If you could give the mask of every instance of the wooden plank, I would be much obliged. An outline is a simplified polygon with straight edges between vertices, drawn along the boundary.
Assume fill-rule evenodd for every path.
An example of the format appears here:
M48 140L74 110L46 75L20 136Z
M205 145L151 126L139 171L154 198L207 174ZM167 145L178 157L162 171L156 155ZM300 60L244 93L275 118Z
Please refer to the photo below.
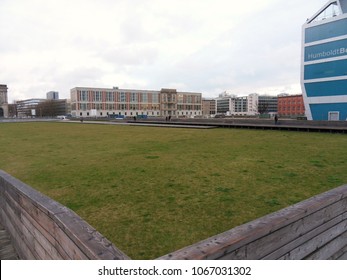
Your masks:
M11 197L14 197L23 209L27 210L30 215L28 215L29 218L31 214L34 218L36 215L36 221L42 222L42 220L44 225L47 229L47 226L51 225L51 232L55 232L56 228L53 222L49 222L50 219L44 215L42 215L42 213L36 206L37 204L32 202L26 195L16 190L13 189L15 188L8 187L7 189L10 194ZM44 201L41 196L36 196L35 192L29 191L31 192L26 192L26 194L30 193L31 197L34 196L38 197L38 200ZM36 245L37 249L42 251L39 245L35 243L31 236L27 236L27 240L29 237L31 240L30 244L36 244ZM71 250L75 256L76 254L76 250ZM29 234L29 231L25 231L25 234ZM67 245L67 248L71 249L71 247ZM42 257L43 256L48 257L44 254L40 256ZM42 207L45 212L45 207ZM15 218L15 215L13 215L13 218ZM52 203L55 204L56 206L56 203ZM47 210L46 213L48 212ZM38 257L37 255L36 258Z
M18 221L18 217L14 214L14 210L7 204L7 201L3 201L4 203L1 208L1 216L3 217L2 222L4 226L12 238L14 247L16 248L21 258L23 258L24 257L21 250L20 251L19 243L20 245L22 239L21 235L20 224Z
M345 246L338 251L330 257L329 256L328 260L342 260L344 259L343 257L346 253L346 256L347 257L347 245ZM345 259L346 261L347 259L346 257Z
M307 242L307 240L310 240L319 234L323 232L337 224L347 219L347 213L343 213L342 215L337 216L337 217L306 233L302 235L290 242L272 252L263 258L263 259L268 260L273 260L281 258L284 255L288 252L300 246L304 246L305 242Z
M19 259L18 255L15 250L11 243L7 243L9 244L2 244L0 248L0 260L17 260Z
M337 259L339 260L347 260L347 252L346 252Z
M61 212L61 209L67 208L45 195L37 191L28 185L15 178L4 172L0 170L0 176L3 176L5 180L4 185L8 192L11 192L11 195L14 199L17 195L20 199L24 198L25 201L29 201L39 209L48 215L54 215ZM6 174L1 175L2 173ZM19 204L22 204L19 202L18 200Z
M75 260L85 260L89 259L87 255L74 243L70 236L67 235L59 226L55 224L54 233L54 235L59 242L64 246L68 255L68 259Z
M37 259L38 257L31 246L32 242L33 242L32 237L30 234L26 236L26 232L24 226L18 218L19 218L10 205L6 204L3 208L6 214L7 218L4 225L8 231L12 238L14 247L15 247L21 259Z
M3 205L5 204L3 192L4 192L4 188L1 186L1 182L4 180L0 177L0 226L1 224L2 223L4 218L1 214L1 210L2 206Z
M23 240L31 247L31 249L35 256L35 258L39 260L52 259L49 255L45 249L35 238L35 233L31 231L23 224L22 230L24 238Z
M213 256L209 256L209 259L214 260L218 259L219 260L245 260L247 255L247 250L246 252L247 247L245 246L242 247L234 251L227 253L226 251L221 257L217 258Z
M56 259L62 259L69 258L65 250L59 242L55 238L53 235L54 229L54 221L44 213L39 210L32 212L36 212L36 217L32 216L22 208L21 218L21 222L27 227L34 237L45 249L51 258Z
M307 236L306 233L316 229L323 224L328 222L338 215L344 212L347 207L347 199L340 201L338 201L297 221L270 234L251 243L247 247L247 259L254 260L263 258L296 239L303 236Z
M21 185L16 190L8 186L8 190L22 208L43 228L48 228L48 231L54 233L54 237L59 244L61 244L62 239L69 243L71 246L64 246L71 253L67 252L70 258L79 259L85 259L87 255L81 250L85 250L90 256L88 258L124 259L130 259L98 232L89 225L73 212L69 209L41 194L39 194L28 186L20 182L17 182ZM65 234L71 234L68 238L75 239L72 241L68 241ZM59 227L54 223L60 222ZM75 228L70 229L69 226L74 226ZM65 216L70 218L60 219ZM46 218L42 213L47 214ZM47 220L48 216L52 221ZM67 221L70 225L66 226ZM84 233L84 239L81 237ZM93 251L97 249L97 253ZM79 243L77 247L76 242ZM34 201L31 201L32 197Z
M9 223L6 227L6 228L8 231L12 231L11 237L12 243L20 258L21 259L32 259L32 260L36 259L36 258L31 251L31 247L30 249L25 242L24 243L21 237L21 233L17 232L11 223Z
M84 254L79 250L73 249L73 243L69 242L69 246L65 246L65 244L58 238L62 236L57 234L57 228L54 220L55 218L53 214L49 215L49 211L44 207L37 208L37 203L33 203L28 197L24 196L20 193L18 193L17 200L20 205L17 207L22 210L22 214L26 216L31 222L36 224L38 228L42 228L47 229L41 233L53 244L64 244L64 246L56 246L61 256L68 259L85 259ZM46 254L39 256L35 256L40 259L44 257ZM31 240L30 244L34 244L34 240ZM59 211L64 208L60 206ZM67 242L66 238L63 239ZM45 211L40 211L43 209ZM79 254L82 256L77 256Z
M221 240L216 238L214 241L210 239L211 243L195 244L198 246L194 249L194 253L192 255L192 251L186 253L186 256L182 251L183 255L181 257L190 259L191 258L199 258L198 255L203 255L203 258L210 258L210 256L220 258L222 255L224 259L229 257L224 256L231 253L235 250L240 250L240 246L235 249L231 246L220 251L220 245L224 243L218 244ZM329 212L325 210L316 212L310 217L313 218L313 225L311 223L311 227L320 222L323 219L330 219L332 215L327 215L327 212L332 213L338 213L341 206L341 202L338 202L328 207ZM278 242L275 238L284 238L282 242L287 242L284 237L288 231L288 228L284 228L278 235L274 237L272 232L265 245L268 244L268 251L272 252L273 248L273 242ZM264 245L260 246L258 241L257 247L253 246L253 248L247 248L248 255L247 256L248 259L257 259L257 256L254 256L254 247L262 253L264 253L263 248ZM254 229L250 226L251 227L243 228L246 233L242 236L245 237L249 234L254 235L254 231L258 229ZM302 221L300 220L293 225L291 230L296 227L296 231L298 231L297 236L300 236L301 232L299 230L299 227L302 226ZM232 240L238 245L241 243L239 238ZM213 242L216 242L217 251L213 252L214 246ZM167 256L167 259L173 258L172 254L171 256ZM262 226L260 222L257 226ZM265 228L268 224L264 224ZM255 232L258 234L260 232ZM229 256L232 258L232 255ZM318 219L318 221L314 219ZM229 236L230 238L233 236ZM229 245L231 244L229 241ZM267 233L270 234L270 232Z
M22 218L26 215L24 210L16 201L12 199L8 192L6 192L6 199L7 203L6 208L8 216L12 221L13 224L17 230L21 235L21 240L18 241L18 243L24 242L29 247L31 247L31 251L35 258L36 259L41 259L48 254L43 248L43 247L38 245L35 239L35 233L36 229L29 223L24 223ZM34 247L36 243L36 248Z
M0 260L15 260L19 259L19 257L12 244L9 233L5 230L4 226L0 223Z
M68 255L62 250L57 250L61 247L51 235L34 220L29 216L28 216L23 213L22 218L22 222L29 231L33 236L36 242L41 245L44 249L45 250L45 254L39 257L42 259L53 259L57 260L62 259ZM62 257L60 251L63 251L64 257Z
M62 229L85 254L91 259L115 259L122 260L129 259L129 257L116 247L107 239L72 211L70 209L66 209L66 212L56 215L57 223Z
M312 260L326 260L330 258L340 251L343 246L344 248L347 244L347 231L345 231L345 232L316 250L315 252L305 258L305 259Z
M53 230L50 232L54 232L54 222L48 217L34 206L32 205L31 213L35 213L37 217L33 217L27 212L15 201L11 199L11 197L7 196L7 201L9 204L10 213L14 209L19 209L21 210L20 214L16 213L19 217L18 223L16 231L22 233L20 244L22 241L32 247L31 249L32 253L30 259L34 258L35 259L62 259L67 257L66 253L59 242L58 243L49 231L45 230L50 228ZM39 223L34 219L41 220L51 221L44 223L46 227L42 227ZM7 213L8 217L17 218L14 214ZM36 246L38 251L34 252L34 245ZM22 202L26 199L18 199L16 200ZM30 207L26 207L26 209L30 209ZM43 244L40 246L37 244Z
M229 253L241 248L246 245L267 235L295 222L298 230L301 219L309 215L319 212L316 216L322 218L326 221L333 218L333 210L337 210L339 214L345 208L345 202L339 201L347 197L347 185L345 185L317 196L263 217L230 230L194 244L181 249L177 251L163 256L157 259L206 259L211 256L220 258ZM257 255L253 254L251 250L247 250L250 256L249 259L256 259L260 256L264 256L272 252L271 245L265 253L257 251ZM319 211L323 208L328 208L329 216L324 217L324 211ZM313 228L319 226L320 220L310 225ZM287 242L279 243L279 247L285 243ZM255 251L258 248L254 247ZM282 236L278 236L280 239Z
M329 242L343 233L347 227L347 221L345 220L340 223L313 238L305 243L304 246L299 246L299 247L295 249L290 251L282 257L279 259L294 260L300 260L305 258L314 252L319 248L323 246L327 243Z
M23 212L22 215L23 215L30 220L30 223L26 223L26 225L32 224L36 224L37 228L43 228L48 229L40 233L53 244L60 244L56 248L59 252L62 257L58 257L59 260L63 257L67 259L85 259L84 254L79 250L77 250L73 247L75 246L72 242L68 242L68 238L67 238L61 234L59 228L58 229L53 220L43 212L42 212L34 205L24 199L21 199L21 204L26 206L22 208ZM29 244L35 244L35 240L33 239L35 235L35 230L34 232L26 231L22 231L27 235L26 239ZM48 258L45 253L40 255L35 254L37 259L44 259ZM40 247L37 248L43 253ZM29 211L30 213L26 212L25 209ZM32 231L35 228L31 227ZM79 257L77 255L83 255Z
M347 251L345 254L341 256L338 260L347 260Z
M49 207L42 207L49 215L55 222L51 225L50 232L57 230L55 223L62 219L57 217L65 217L64 221L60 224L59 228L66 231L66 229L70 226L75 226L75 228L77 224L83 225L82 230L77 230L80 237L83 233L88 236L84 239L88 242L88 246L92 246L93 244L95 250L98 246L100 250L96 253L93 253L93 256L89 256L89 258L98 258L103 257L109 259L119 258L122 259L128 259L128 257L119 250L110 242L94 229L73 212L71 210L56 203L50 203ZM35 208L33 211L33 206L25 200L23 199L21 200L23 208L29 211L33 215L41 215ZM70 257L73 256L72 258L80 258L85 259L85 253L82 253L82 251L77 249L70 252ZM53 215L47 208L54 208L55 214ZM75 235L71 235L70 238L74 238L76 243L78 240ZM70 221L70 224L67 228L67 226L63 224L67 222ZM84 246L82 246L84 251L89 247ZM93 242L90 240L99 240L100 241ZM47 227L47 221L45 221L45 227ZM41 223L42 217L38 218ZM114 253L114 255L110 255L110 253ZM86 251L90 251L90 248ZM57 241L61 243L58 239Z
M37 223L39 228L40 227L47 229L48 235L47 233L46 237L51 239L51 244L61 244L56 247L62 257L68 259L86 259L85 254L80 250L75 248L75 244L69 240L70 238L66 236L56 224L55 217L51 215L52 216L48 216L45 212L40 211L36 206L31 204L30 201L22 200L22 205L26 205L22 208L26 209L30 212L28 216L33 220L32 223Z

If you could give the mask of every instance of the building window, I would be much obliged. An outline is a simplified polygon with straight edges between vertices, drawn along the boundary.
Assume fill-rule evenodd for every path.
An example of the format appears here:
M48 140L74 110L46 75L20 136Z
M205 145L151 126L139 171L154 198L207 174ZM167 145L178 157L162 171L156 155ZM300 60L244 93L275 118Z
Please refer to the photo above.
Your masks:
M147 93L142 93L142 103L148 103L148 97Z
M115 96L113 92L107 92L106 99L106 101L111 102L113 102L115 98Z
M138 100L138 98L136 97L138 97L137 94L138 93L131 93L131 102L137 102Z
M159 102L158 93L152 93L152 103L158 103Z
M126 102L126 96L125 92L121 92L120 95L120 102Z
M94 94L94 99L97 103L98 102L102 101L101 92L99 91L95 91Z
M110 110L110 111L115 109L115 107L113 103L107 103L106 106L106 110Z
M80 91L79 94L79 100L82 101L88 101L88 92L86 91Z
M130 104L130 110L138 110L138 104Z
M180 94L178 96L178 103L183 103L183 96L184 95Z
M87 104L83 103L81 103L80 106L80 110L82 111L86 111L87 109Z

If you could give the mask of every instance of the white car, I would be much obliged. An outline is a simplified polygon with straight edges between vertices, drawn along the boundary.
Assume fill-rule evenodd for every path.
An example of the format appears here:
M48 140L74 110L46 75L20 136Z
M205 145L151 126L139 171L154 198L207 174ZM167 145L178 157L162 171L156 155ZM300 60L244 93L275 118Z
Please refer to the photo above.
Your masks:
M57 116L58 119L63 120L70 120L65 116Z

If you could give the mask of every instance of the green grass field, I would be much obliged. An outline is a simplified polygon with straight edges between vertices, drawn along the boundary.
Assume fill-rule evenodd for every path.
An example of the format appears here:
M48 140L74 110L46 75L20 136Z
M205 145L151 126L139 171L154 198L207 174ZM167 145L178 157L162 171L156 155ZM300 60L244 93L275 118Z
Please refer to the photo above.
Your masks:
M347 182L347 135L274 131L237 130L233 129L184 129L98 125L74 123L1 123L0 128L0 168L72 209L133 259L152 259L209 237Z

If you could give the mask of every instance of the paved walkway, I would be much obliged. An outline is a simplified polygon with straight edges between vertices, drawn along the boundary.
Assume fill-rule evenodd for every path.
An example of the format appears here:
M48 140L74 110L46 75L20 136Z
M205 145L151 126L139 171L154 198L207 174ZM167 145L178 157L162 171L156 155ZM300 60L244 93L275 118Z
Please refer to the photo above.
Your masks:
M5 229L1 223L0 226L0 260L15 260L19 259L19 258L11 242L11 241L10 237L8 233Z
M179 120L175 120L169 123L159 121L143 120L136 121L138 122L130 121L126 122L129 124L141 124L153 125L155 124L168 127L173 125L179 127L190 127L201 128L205 126L212 128L240 128L249 129L272 130L301 131L308 132L318 132L341 133L347 133L347 122L339 122L344 125L334 126L334 123L328 123L325 125L318 125L315 123L309 123L301 124L298 122L290 123L286 123L283 121L279 121L278 124L274 124L272 121L262 122L256 122L258 121L250 122L243 122L239 120L234 121L230 120L223 122L211 120L201 120L197 121L193 120L183 121Z
M119 122L107 121L102 121L84 120L83 122L77 121L68 121L68 123L94 124L113 125L137 126L143 126L158 127L179 128L203 129L208 129L217 128L217 126L213 125L201 125L185 123L165 122L151 122L145 121L147 122L135 121L123 121ZM67 122L65 121L60 121L63 122Z

